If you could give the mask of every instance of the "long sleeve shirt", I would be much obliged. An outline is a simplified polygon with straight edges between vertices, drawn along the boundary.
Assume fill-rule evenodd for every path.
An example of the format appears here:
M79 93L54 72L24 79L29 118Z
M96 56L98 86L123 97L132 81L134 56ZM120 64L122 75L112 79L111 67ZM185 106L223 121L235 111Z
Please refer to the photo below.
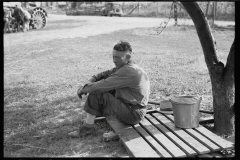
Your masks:
M121 100L125 103L136 105L146 106L148 102L150 93L150 82L148 77L145 71L137 65L131 62L127 64L118 69L116 68L103 72L100 73L92 77L96 78L96 82L94 82L88 85L83 88L83 92L88 93L98 93L110 91L115 89L116 93L115 92L115 97Z

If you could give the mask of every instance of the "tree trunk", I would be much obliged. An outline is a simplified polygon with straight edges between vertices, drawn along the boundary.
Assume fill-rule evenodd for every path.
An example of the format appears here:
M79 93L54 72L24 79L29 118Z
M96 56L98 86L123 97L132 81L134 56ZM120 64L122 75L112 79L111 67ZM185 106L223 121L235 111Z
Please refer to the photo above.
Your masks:
M140 12L140 2L138 2L138 15Z
M230 50L227 60L226 66L219 60L216 47L216 43L212 35L211 30L202 10L196 2L181 2L189 14L193 21L195 25L200 42L204 53L205 61L207 65L212 85L213 104L214 116L214 127L215 131L221 135L225 134L226 135L235 135L235 114L234 110L235 98L235 90L234 73L235 67L234 69L235 46L235 39Z

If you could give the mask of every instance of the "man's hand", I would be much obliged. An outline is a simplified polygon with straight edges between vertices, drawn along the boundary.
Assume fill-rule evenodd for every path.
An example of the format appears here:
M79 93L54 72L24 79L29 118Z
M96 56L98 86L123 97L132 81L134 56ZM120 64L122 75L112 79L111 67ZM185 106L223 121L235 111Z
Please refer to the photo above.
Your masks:
M77 92L78 97L81 99L82 99L82 95L87 95L87 93L83 93L83 88L88 85L93 83L97 80L93 77L91 79L87 80L84 84L84 86L79 88Z
M87 85L83 85L85 86L79 88L77 92L78 97L81 99L82 99L82 95L86 95L88 93L83 93L83 88Z
M96 81L97 80L93 77L92 77L87 81L91 83L92 83Z

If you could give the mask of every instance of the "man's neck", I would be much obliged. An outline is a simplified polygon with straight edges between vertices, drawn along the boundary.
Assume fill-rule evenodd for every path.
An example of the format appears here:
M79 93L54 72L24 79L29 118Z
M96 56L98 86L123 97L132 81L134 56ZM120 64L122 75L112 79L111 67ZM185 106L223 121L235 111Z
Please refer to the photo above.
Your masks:
M130 59L127 64L133 64L133 61Z
M117 70L121 68L126 65L130 65L133 64L133 61L130 59L126 64L120 67L119 68L115 67Z

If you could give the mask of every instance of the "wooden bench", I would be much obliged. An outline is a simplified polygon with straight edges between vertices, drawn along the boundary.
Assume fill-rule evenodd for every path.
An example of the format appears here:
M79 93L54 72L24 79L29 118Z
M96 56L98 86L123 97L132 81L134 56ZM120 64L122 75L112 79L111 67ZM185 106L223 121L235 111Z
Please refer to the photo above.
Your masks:
M228 141L213 133L201 125L199 127L192 129L182 129L175 127L174 122L174 117L171 115L167 115L160 113L156 111L148 112L143 121L136 125L128 125L124 124L119 121L114 117L106 117L107 122L112 128L115 132L119 134L120 139L130 155L130 156L135 157L197 157L222 157L219 151L226 149L230 149L234 147L233 143Z

